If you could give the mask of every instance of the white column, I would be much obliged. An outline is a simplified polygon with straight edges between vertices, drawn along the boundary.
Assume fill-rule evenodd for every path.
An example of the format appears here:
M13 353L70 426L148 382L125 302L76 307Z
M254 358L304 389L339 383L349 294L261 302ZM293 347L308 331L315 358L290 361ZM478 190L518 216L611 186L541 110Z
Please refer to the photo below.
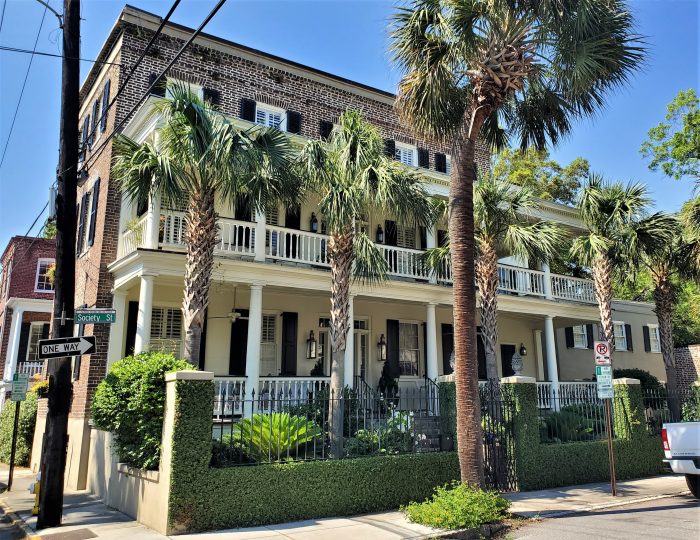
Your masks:
M534 345L534 349L537 366L537 380L542 381L544 380L544 354L542 346L542 330L536 329L533 333Z
M549 264L546 262L542 262L541 266L544 273L543 280L544 278L544 291L546 299L552 299L553 297L552 293L551 278L551 274Z
M261 346L262 316L262 292L263 286L259 284L254 284L250 286L250 294L248 328L246 358L246 373L245 392L246 400L252 400L254 390L256 397L260 390L259 385ZM252 410L252 403L248 402L246 405L246 416L248 416Z
M559 397L559 386L558 373L555 338L553 321L553 317L549 315L545 315L545 337L546 361L548 374L552 389L553 397ZM553 409L558 409L558 400L553 401L554 406Z
M140 279L140 287L134 352L136 354L149 350L152 312L153 303L154 275L142 275Z
M160 195L149 197L149 203L146 216L145 247L149 249L158 249L159 242L160 222Z
M426 228L426 248L431 249L437 247L437 229L435 224L434 224ZM437 272L432 272L429 278L429 282L433 284L437 284Z
M125 323L128 315L127 308L127 292L123 290L114 290L113 295L112 307L116 312L116 318L114 323L110 327L110 331L107 361L107 370L115 362L121 359L124 352L124 335Z
M4 380L12 380L16 366L17 357L19 349L23 312L24 310L20 308L14 308L11 321L9 340L5 365L4 376Z
M427 370L427 378L436 381L438 376L437 332L436 321L436 304L431 302L426 305L426 346L427 356L426 360Z
M349 327L344 358L344 384L352 388L354 385L354 295L349 295L349 309L348 313L349 323Z
M256 211L255 216L256 223L255 230L254 260L264 262L266 256L265 252L266 234L266 217L264 212Z

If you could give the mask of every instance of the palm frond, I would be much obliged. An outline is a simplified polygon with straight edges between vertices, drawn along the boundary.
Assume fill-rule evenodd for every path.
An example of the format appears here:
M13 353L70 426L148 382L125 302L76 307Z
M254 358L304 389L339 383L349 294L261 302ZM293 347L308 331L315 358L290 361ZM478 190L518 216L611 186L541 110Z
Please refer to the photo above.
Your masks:
M353 270L354 278L361 283L370 285L380 283L387 279L388 268L388 264L382 252L365 233L361 232L355 235L353 242L353 247L354 265Z

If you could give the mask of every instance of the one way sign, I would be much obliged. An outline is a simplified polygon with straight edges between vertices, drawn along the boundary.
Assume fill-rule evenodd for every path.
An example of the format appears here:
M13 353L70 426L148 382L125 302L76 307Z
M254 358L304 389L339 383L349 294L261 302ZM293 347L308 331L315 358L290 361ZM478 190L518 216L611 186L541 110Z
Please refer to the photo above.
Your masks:
M39 341L39 358L43 359L72 356L78 356L91 353L95 351L95 336L80 336L78 337L62 338Z

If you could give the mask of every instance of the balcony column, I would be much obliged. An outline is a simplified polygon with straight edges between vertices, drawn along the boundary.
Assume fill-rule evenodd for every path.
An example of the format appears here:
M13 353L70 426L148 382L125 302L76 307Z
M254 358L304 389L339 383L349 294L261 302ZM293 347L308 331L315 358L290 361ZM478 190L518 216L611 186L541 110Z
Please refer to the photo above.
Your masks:
M245 394L245 413L248 418L253 411L253 405L252 400L255 395L257 397L260 390L259 385L261 353L262 309L262 293L263 285L259 284L251 284L250 289L249 314L248 325L246 360L246 371Z
M348 310L349 326L348 335L346 341L346 345L344 359L344 385L353 388L354 384L354 298L355 294L349 294L349 310Z
M256 209L255 218L256 223L255 230L254 255L254 260L256 261L265 262L266 226L266 217L264 212L258 211Z
M161 206L160 195L151 195L149 198L149 202L146 217L144 247L151 249L158 249L159 244L160 222L160 208Z
M149 350L150 340L154 284L155 275L143 274L140 278L140 284L139 299L134 350L134 354L138 354Z
M116 312L116 317L115 322L110 325L110 331L107 361L107 370L115 362L122 358L124 351L124 334L125 324L127 317L127 291L119 289L113 291L113 296L112 307Z
M438 364L437 341L436 312L436 303L432 302L426 304L426 352L427 356L426 361L427 370L426 377L436 382L438 375Z
M15 307L12 314L11 325L9 331L9 340L4 372L4 380L11 381L15 371L19 349L23 314L24 310L19 307Z
M543 278L544 284L544 290L545 298L550 300L553 298L552 291L551 275L550 268L548 262L544 262L541 264L541 268L544 274Z
M553 397L559 397L559 384L555 337L553 321L553 317L546 314L544 328L545 336L545 345L546 361L549 380L551 383ZM558 401L553 399L554 409L558 409Z
M435 224L430 225L432 226L427 227L426 232L426 249L432 249L437 247L437 228ZM438 272L431 272L429 279L430 284L437 284Z

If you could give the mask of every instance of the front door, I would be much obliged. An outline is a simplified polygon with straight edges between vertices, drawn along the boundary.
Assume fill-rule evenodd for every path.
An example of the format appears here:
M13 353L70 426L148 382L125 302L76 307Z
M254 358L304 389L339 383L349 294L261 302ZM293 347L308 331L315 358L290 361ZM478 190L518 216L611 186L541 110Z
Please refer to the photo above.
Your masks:
M229 369L229 375L234 376L245 376L246 368L247 341L248 337L248 319L240 317L231 324L230 360Z
M364 381L366 381L366 371L368 363L369 341L369 335L367 331L355 331L354 336L354 350L355 362L354 369L355 375Z
M511 344L502 344L500 348L501 354L502 373L502 377L509 377L515 374L512 368L512 358L516 351L516 346Z

